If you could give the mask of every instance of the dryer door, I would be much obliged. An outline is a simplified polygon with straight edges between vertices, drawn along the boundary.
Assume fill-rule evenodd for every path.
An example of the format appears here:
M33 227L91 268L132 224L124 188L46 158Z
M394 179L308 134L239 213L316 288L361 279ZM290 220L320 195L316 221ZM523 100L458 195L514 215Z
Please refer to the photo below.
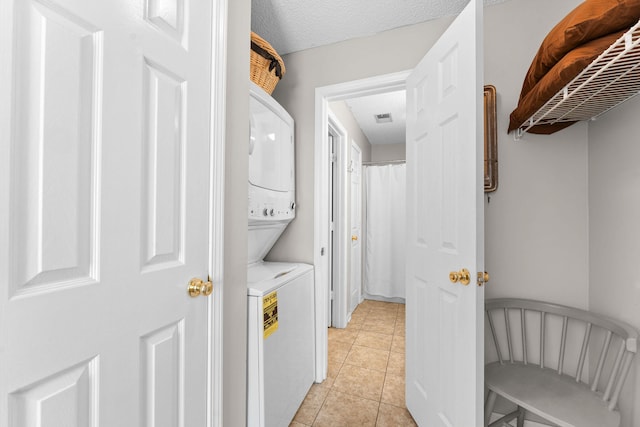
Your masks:
M294 159L293 122L284 119L265 103L251 96L250 101L250 110L251 132L249 151L249 182L255 186L281 192L294 191Z

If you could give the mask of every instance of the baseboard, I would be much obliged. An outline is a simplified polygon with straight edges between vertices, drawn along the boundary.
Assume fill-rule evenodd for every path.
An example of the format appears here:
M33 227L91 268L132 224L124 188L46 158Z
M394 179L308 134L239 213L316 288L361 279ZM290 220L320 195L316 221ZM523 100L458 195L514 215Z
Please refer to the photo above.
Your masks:
M374 295L369 295L371 294L364 293L364 295L363 299L378 301L388 302L405 304L405 298L397 297L386 297Z

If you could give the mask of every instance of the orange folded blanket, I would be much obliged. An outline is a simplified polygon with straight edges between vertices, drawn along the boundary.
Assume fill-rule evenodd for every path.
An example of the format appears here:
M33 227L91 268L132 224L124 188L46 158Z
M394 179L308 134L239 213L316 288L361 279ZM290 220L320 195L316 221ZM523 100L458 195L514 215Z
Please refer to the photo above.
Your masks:
M625 31L640 20L640 0L586 0L573 10L550 31L543 41L525 77L517 107L511 115L509 131L516 129L577 75L593 60L606 49ZM552 133L573 124L566 122L557 124L535 126L527 131L534 133Z
M595 39L629 28L640 20L640 0L587 0L579 5L557 24L548 34L543 41L525 77L520 98L521 99L543 78L546 73L570 51Z
M545 74L536 84L520 101L517 107L510 115L509 132L518 128L550 99L621 36L626 31L620 31L591 41L570 51ZM575 122L564 122L555 124L534 126L527 131L531 133L550 134L567 127Z

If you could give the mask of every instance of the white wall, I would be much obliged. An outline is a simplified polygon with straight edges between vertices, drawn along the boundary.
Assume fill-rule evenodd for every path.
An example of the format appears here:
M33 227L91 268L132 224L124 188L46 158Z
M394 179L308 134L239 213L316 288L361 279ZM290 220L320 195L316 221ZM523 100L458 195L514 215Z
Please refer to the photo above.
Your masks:
M526 135L521 141L516 142L511 135L506 134L509 114L516 105L524 76L542 40L551 28L578 4L579 0L543 1L514 0L485 8L485 82L497 87L499 187L485 199L486 268L492 278L486 289L486 298L508 296L547 300L583 308L588 308L588 281L587 124L581 123L549 136Z
M247 262L247 190L248 168L247 142L249 138L249 83L250 0L234 0L228 2L226 116L224 223L224 277L222 285L223 301L223 426L246 426L246 352L247 330L246 326L247 310L246 274Z
M293 117L296 122L296 190L297 208L296 218L289 226L269 255L270 259L297 261L313 263L314 168L314 128L315 88L395 72L413 68L452 20L447 18L439 21L400 28L369 37L355 39L290 54L283 57L287 68L287 73L276 88L273 95Z
M330 102L329 107L340 123L345 129L347 131L349 143L354 140L362 152L362 161L369 161L371 158L372 146L366 136L362 131L345 101Z
M373 144L371 151L371 160L375 162L377 161L394 160L406 160L406 144Z
M589 294L591 310L623 320L640 330L640 275L637 271L640 264L640 144L637 137L640 132L640 99L636 98L616 108L589 125L589 185L590 279ZM620 405L623 412L623 427L640 426L640 357L636 357L633 370L627 382Z

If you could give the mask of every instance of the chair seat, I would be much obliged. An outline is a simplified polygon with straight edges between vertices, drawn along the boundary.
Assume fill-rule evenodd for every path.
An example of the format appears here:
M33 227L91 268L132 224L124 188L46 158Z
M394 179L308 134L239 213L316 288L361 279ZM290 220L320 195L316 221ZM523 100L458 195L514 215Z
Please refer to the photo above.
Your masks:
M562 427L618 427L620 423L620 415L618 411L610 411L600 395L592 392L586 384L576 382L574 378L564 375L559 375L556 370L542 369L536 365L526 365L519 363L501 365L497 362L485 365L485 383L490 390L531 412Z

